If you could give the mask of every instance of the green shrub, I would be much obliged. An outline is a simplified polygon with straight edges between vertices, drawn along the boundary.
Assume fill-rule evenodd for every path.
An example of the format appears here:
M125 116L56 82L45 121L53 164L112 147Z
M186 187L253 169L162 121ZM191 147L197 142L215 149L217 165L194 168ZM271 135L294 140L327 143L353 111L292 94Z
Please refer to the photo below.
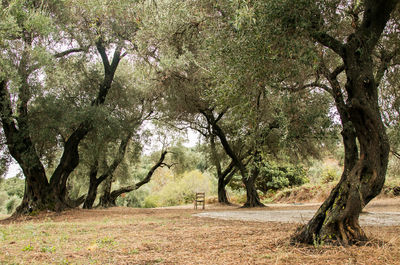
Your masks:
M7 192L3 191L0 191L0 207L2 207L4 205L8 198Z
M279 190L288 187L299 186L310 181L308 179L306 176L306 172L302 166L289 164L279 165L273 162L263 162L260 168L260 174L256 181L256 189L261 191L265 193L272 190Z
M116 203L119 206L124 206L129 207L140 208L144 207L144 201L145 197L149 195L148 189L145 187L141 187L143 188L124 194L126 195L122 195L117 198ZM146 207L149 208L151 207Z
M326 183L334 182L335 181L339 180L340 174L336 168L329 166L328 166L324 168L321 174L321 182L325 184Z
M189 203L193 201L196 192L204 192L208 195L215 195L216 193L215 189L216 185L213 181L212 177L206 174L201 173L199 170L192 170L194 171L187 172L172 179L169 179L169 181L163 185L161 189L155 188L157 189L144 199L144 207L148 208L152 207L165 206L171 206Z
M158 196L152 195L149 196L144 199L144 203L143 207L146 208L154 208L159 206L159 200Z
M16 176L16 177L9 178L4 180L1 186L1 190L6 191L9 197L14 196L21 198L23 197L25 184L25 180L21 178Z
M256 189L264 193L280 190L287 187L298 186L302 185L310 181L307 177L305 169L301 166L298 165L284 164L281 165L274 162L269 162L263 161L258 165L260 172L255 184ZM235 191L244 190L245 188L240 175L235 175L229 184L230 188ZM251 171L251 168L248 169Z
M21 201L21 198L20 198L16 196L12 196L6 203L6 209L8 214L10 214L14 211Z

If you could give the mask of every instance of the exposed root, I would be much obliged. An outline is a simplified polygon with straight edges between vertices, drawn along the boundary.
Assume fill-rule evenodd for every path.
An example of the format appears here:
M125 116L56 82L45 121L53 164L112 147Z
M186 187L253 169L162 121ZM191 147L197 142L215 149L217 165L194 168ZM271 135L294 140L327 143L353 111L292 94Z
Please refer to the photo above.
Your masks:
M260 203L253 203L251 204L246 202L243 206L239 207L242 208L249 208L262 207L266 207L263 203L259 202Z
M343 222L339 222L338 224L338 228L340 236L340 238L338 238L339 241L342 245L347 246L349 242L348 237L344 228L344 226Z

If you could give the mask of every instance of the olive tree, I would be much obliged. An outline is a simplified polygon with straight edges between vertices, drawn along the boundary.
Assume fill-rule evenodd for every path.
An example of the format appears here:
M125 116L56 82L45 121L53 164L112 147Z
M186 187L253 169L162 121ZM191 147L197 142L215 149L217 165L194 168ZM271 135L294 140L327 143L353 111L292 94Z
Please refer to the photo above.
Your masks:
M4 31L1 32L1 61L2 69L0 75L0 109L2 126L10 154L20 164L26 179L26 186L23 200L16 212L21 213L34 210L62 210L69 206L67 202L67 180L79 163L79 144L93 128L94 124L90 116L103 105L110 90L121 59L125 56L124 47L137 29L137 25L132 12L126 12L128 6L126 2L112 7L105 2L91 1L83 3L79 1L3 1L1 14ZM68 110L81 108L81 116L67 124L66 133L53 135L57 146L60 150L60 158L52 173L47 172L39 152L41 142L34 142L35 136L39 134L31 124L31 108L44 97L50 98L50 94L55 104L59 102L66 108L61 111L68 114ZM68 73L67 69L62 68L66 66L77 65L73 72L82 74L77 79L71 80L66 84L59 82L59 86L49 88L51 73ZM91 81L84 68L93 64L94 60L102 63L102 70ZM69 89L73 90L80 86L80 92L75 94L78 101L65 106L69 98ZM119 23L117 18L122 15L123 10L125 16L132 16L129 22ZM109 17L112 9L113 17Z

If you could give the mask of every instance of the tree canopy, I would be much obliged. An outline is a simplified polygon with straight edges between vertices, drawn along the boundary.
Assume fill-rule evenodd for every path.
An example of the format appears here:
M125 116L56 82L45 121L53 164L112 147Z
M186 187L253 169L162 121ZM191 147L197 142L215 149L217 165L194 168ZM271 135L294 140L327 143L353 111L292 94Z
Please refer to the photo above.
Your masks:
M203 179L203 172L212 172L218 181L218 202L229 203L225 189L231 180L240 177L246 191L245 207L264 206L257 191L274 190L274 184L283 186L306 181L299 165L310 158L318 158L342 143L344 156L343 172L338 183L311 221L293 236L293 240L302 242L333 241L349 244L367 239L357 220L364 206L380 193L385 181L390 152L399 157L399 98L398 94L400 57L399 30L399 0L376 1L310 0L258 1L227 0L171 1L124 0L120 1L95 0L35 1L11 0L2 2L0 29L0 117L2 126L0 132L0 175L4 174L12 157L21 167L25 180L25 191L17 213L21 214L43 210L60 211L83 204L85 208L92 208L96 200L103 206L115 205L117 198L148 183L159 168L168 167L176 175L190 182L193 175ZM189 128L198 132L203 141L195 151L186 149L179 143L155 151L150 164L143 151L148 144L150 123L166 132L167 136ZM130 175L141 175L133 183ZM99 200L98 188L104 193Z

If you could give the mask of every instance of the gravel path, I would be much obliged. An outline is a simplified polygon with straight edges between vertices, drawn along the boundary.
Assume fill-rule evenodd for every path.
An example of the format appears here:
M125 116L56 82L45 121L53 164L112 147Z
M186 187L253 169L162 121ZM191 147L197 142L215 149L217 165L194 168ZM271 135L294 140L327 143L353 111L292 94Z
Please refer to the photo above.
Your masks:
M259 210L255 211L247 210L227 211L211 212L205 212L193 215L195 216L221 219L226 220L258 221L259 222L275 222L298 223L305 223L311 219L316 210L299 210ZM360 224L364 226L400 226L400 212L369 212L360 214Z

